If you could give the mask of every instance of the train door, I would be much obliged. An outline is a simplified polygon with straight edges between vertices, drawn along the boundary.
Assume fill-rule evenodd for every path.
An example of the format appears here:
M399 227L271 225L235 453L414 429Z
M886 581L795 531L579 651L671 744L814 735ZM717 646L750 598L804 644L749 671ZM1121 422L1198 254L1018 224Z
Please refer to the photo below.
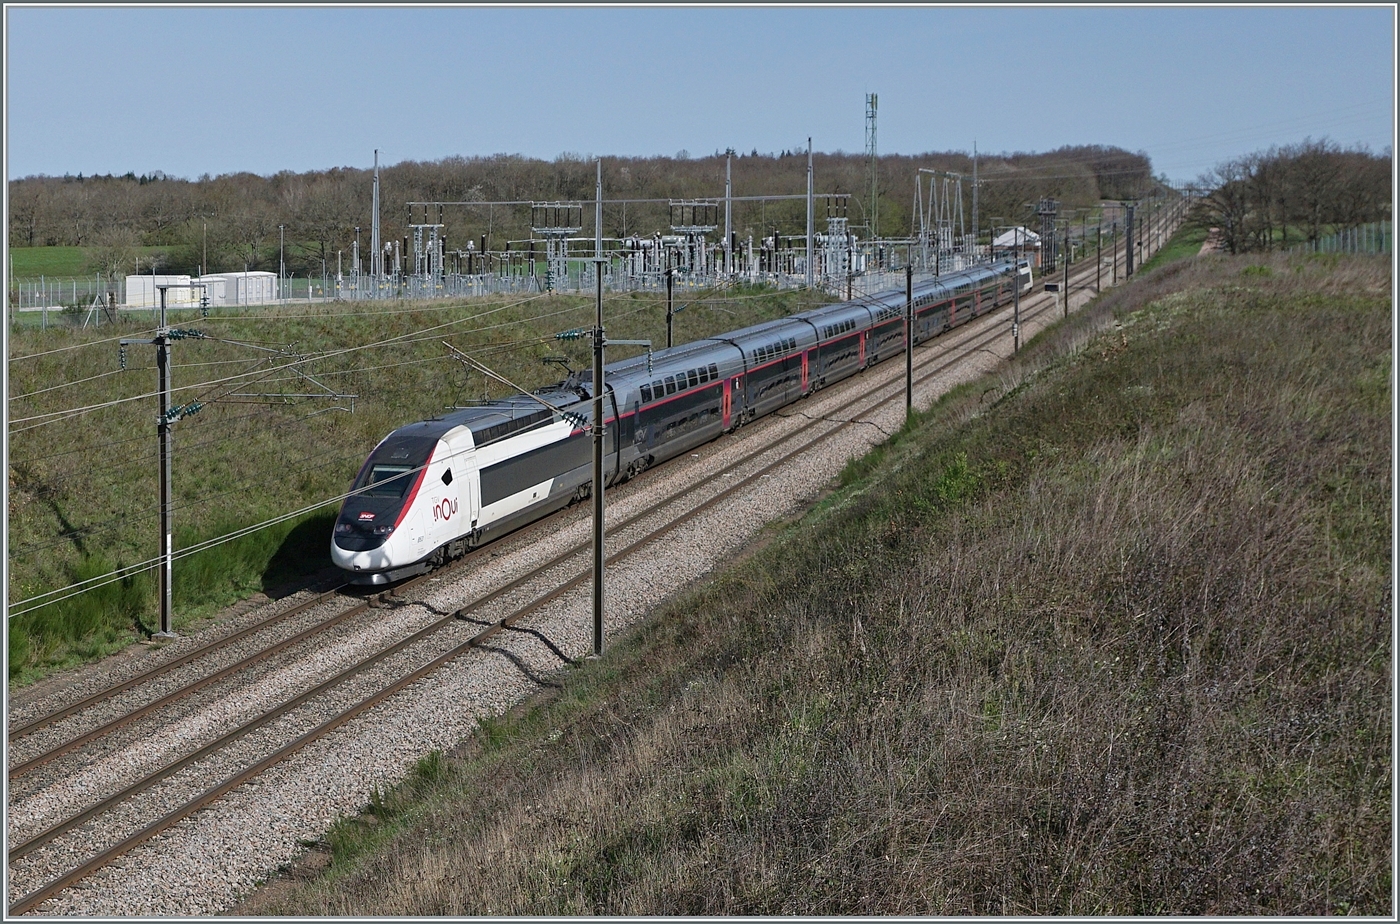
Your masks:
M801 354L801 390L804 394L808 391L809 381L809 351L804 350Z
M866 367L866 343L868 330L860 332L858 346L859 351L858 362L858 367L862 369Z
M726 430L730 429L732 400L731 389L731 380L725 379L722 385L722 397L721 402L722 408L722 428Z

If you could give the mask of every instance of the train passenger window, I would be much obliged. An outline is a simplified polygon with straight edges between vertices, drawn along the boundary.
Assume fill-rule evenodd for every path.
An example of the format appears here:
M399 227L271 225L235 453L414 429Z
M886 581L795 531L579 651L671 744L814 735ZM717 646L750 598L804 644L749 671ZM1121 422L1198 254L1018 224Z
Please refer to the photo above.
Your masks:
M664 396L665 390L664 382L661 380L657 380L652 383L652 391L654 399L658 399Z
M450 469L445 470L441 479L444 485L450 485L453 480L452 473Z
M665 380L666 388L666 394L670 395L675 393L677 389L675 376L666 376Z
M699 383L699 377L696 370L693 369L688 371L689 387L696 387Z
M708 369L711 381L719 379L719 373L717 364L709 364Z
M645 384L640 387L641 398L644 403L650 402L652 399L652 393L650 385L645 385Z

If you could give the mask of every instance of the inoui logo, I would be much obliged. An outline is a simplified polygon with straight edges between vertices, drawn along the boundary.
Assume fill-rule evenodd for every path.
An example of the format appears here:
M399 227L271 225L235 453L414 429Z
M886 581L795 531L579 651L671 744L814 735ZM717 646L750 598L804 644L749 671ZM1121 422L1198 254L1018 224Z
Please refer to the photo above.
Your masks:
M433 508L435 521L446 521L458 512L458 503L456 499L444 499Z

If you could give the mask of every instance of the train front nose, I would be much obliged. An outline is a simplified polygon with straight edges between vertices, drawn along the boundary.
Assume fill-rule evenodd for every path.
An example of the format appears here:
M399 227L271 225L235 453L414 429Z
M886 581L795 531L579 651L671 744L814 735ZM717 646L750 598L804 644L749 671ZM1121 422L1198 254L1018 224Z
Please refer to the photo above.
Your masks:
M332 559L337 566L350 572L374 572L389 569L395 565L387 545L369 551L352 551L344 549L333 543L332 548Z

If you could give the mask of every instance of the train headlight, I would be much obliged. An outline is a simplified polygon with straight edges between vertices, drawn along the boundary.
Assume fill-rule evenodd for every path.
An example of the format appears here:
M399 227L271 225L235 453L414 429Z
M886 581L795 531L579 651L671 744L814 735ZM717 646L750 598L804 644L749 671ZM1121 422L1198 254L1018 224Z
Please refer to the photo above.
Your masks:
M353 524L342 522L335 525L335 533L338 535L344 535L352 533L354 530Z
M373 528L373 534L377 536L388 536L394 531L394 527L391 525L383 525Z

